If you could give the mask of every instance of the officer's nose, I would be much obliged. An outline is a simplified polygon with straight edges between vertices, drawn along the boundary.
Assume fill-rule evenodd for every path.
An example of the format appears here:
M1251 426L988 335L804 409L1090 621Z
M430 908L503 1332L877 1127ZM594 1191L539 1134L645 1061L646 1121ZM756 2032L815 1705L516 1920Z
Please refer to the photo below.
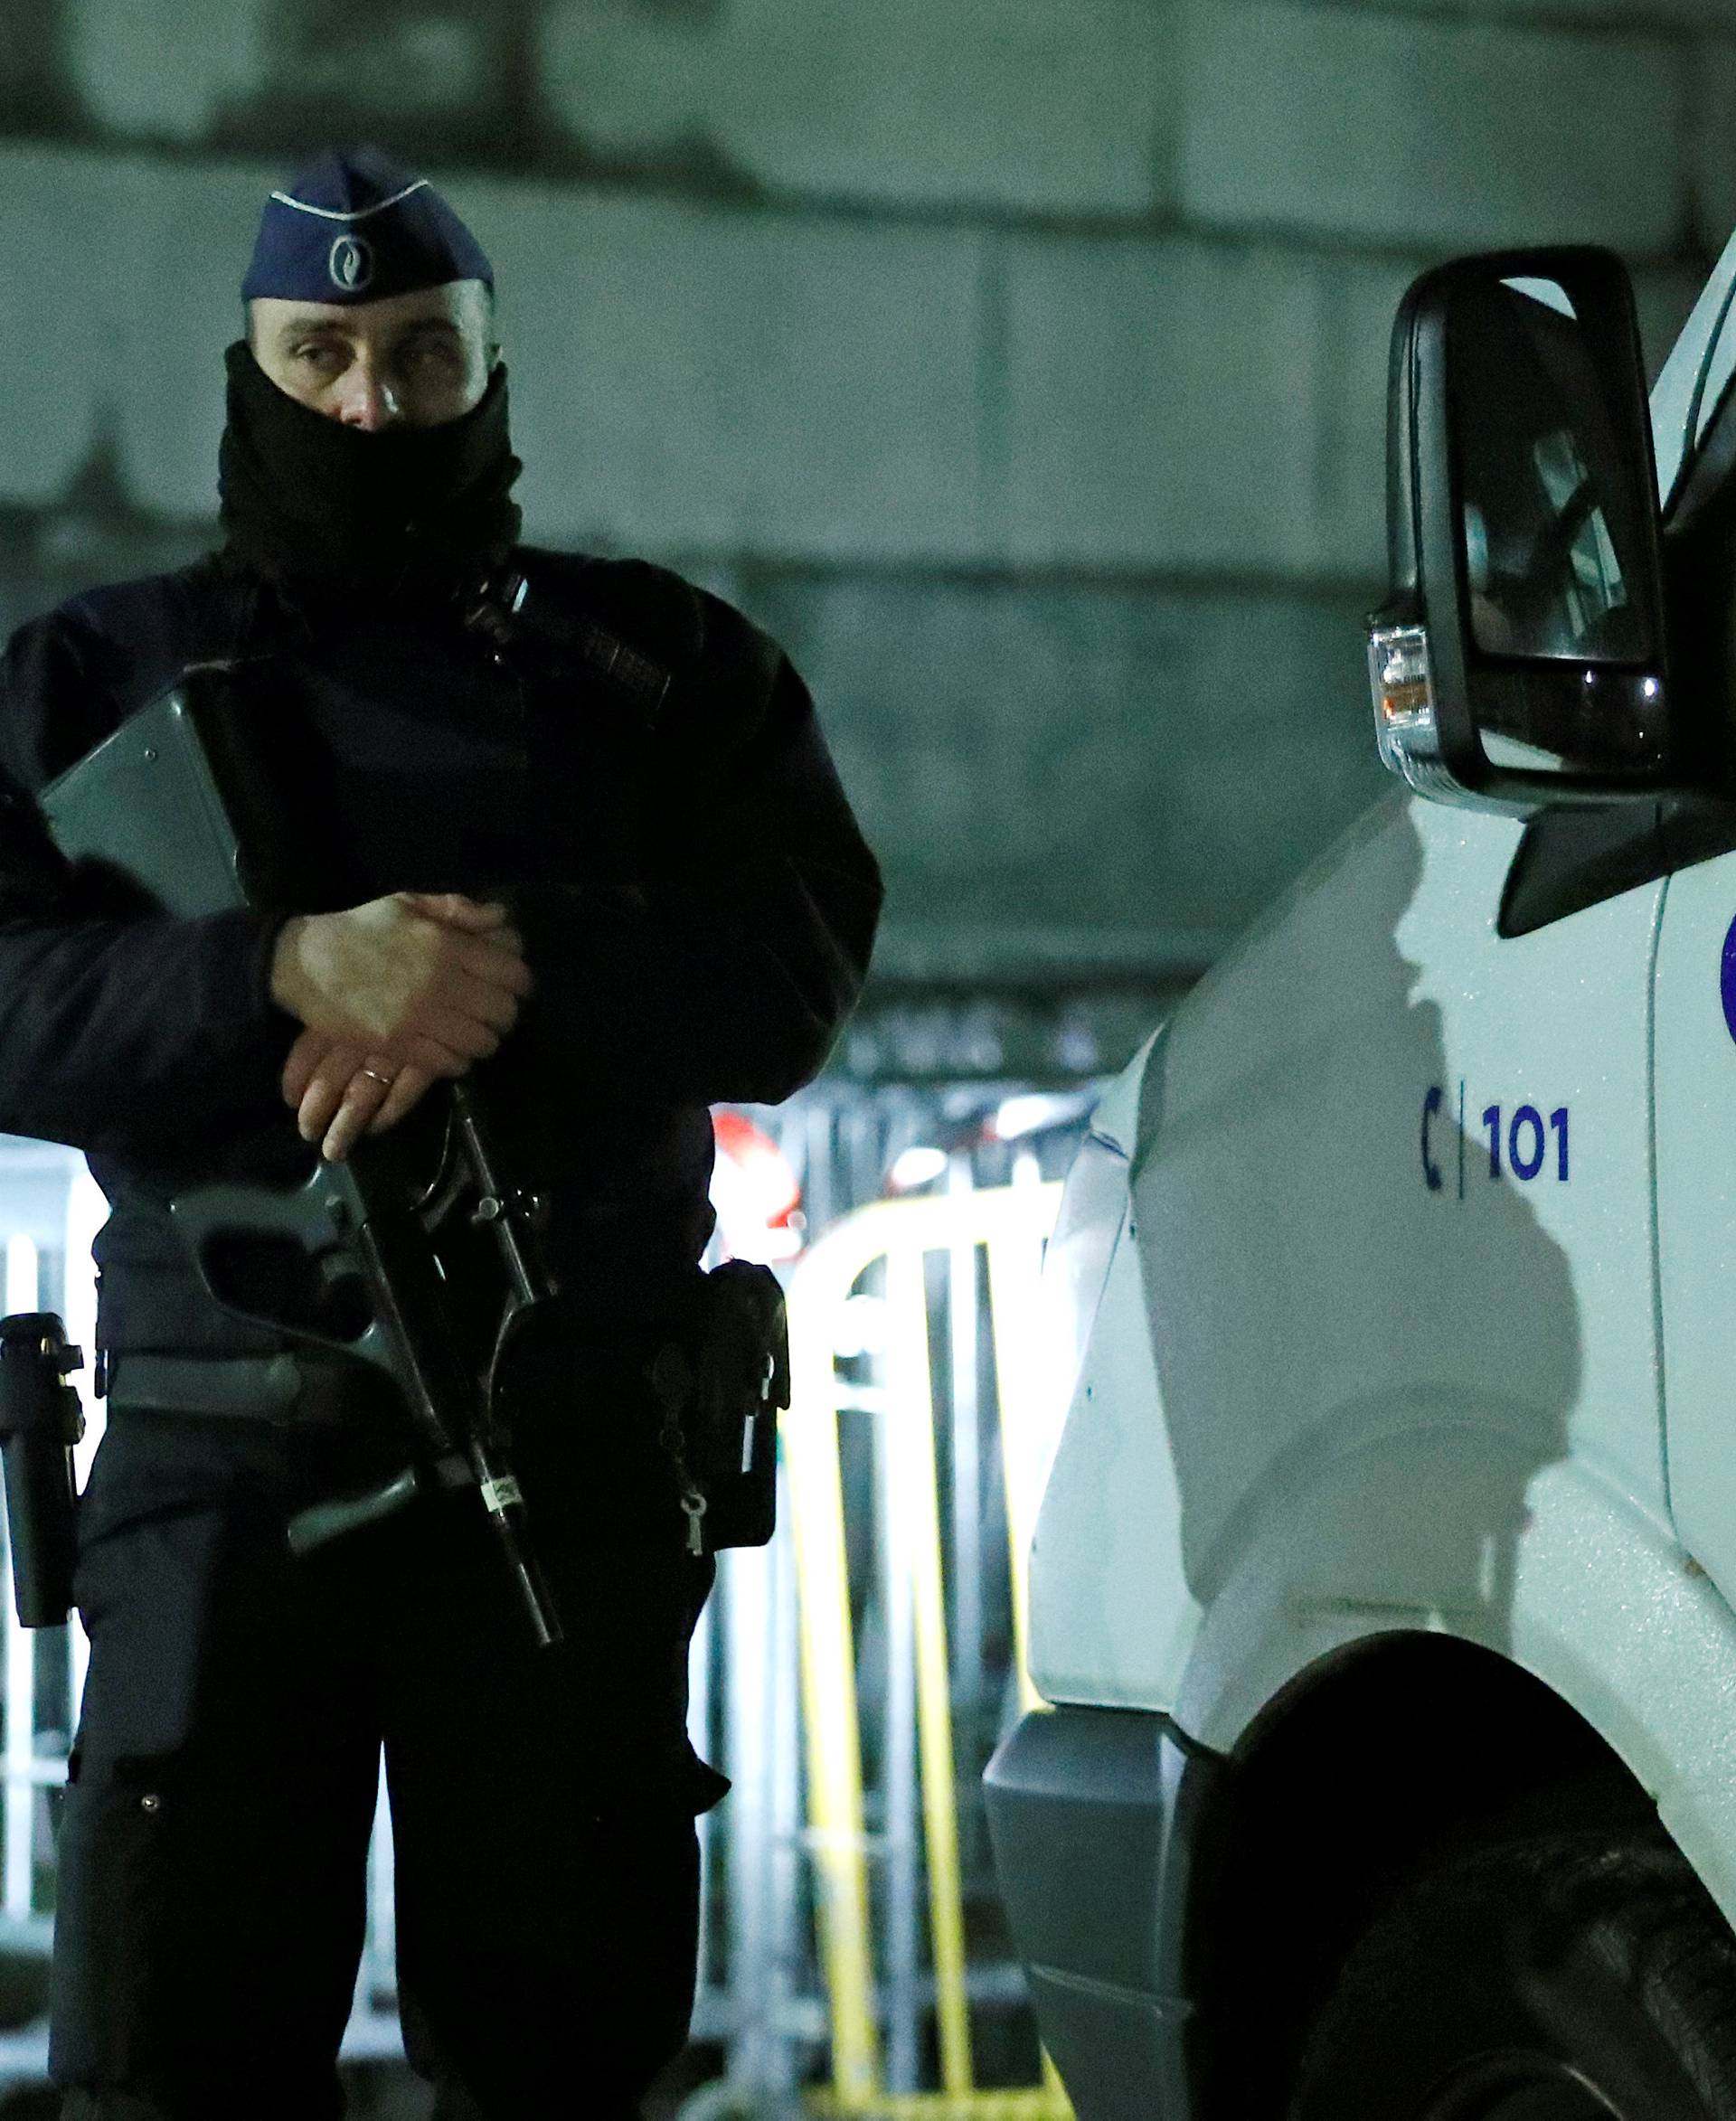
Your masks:
M338 416L342 423L372 432L393 424L401 417L401 409L391 382L363 363L355 363L345 376L341 391Z

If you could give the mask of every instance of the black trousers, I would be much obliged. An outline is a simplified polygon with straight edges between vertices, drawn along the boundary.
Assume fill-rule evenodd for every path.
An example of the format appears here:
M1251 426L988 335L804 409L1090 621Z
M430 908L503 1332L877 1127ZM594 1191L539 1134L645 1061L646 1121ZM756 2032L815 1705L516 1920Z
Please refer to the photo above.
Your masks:
M334 2064L364 1937L364 1863L383 1745L394 1833L400 1997L410 2060L488 2121L632 2116L645 2087L686 2039L696 1954L697 1860L693 1818L728 1786L694 1757L684 1735L687 1646L713 1567L684 1551L676 1512L612 1510L609 1468L571 1423L526 1438L519 1456L534 1529L568 1632L558 1649L534 1648L474 1491L430 1498L302 1559L290 1553L284 1529L293 1510L388 1466L401 1448L384 1426L293 1427L116 1409L82 1501L77 1596L92 1641L90 1664L61 1833L50 2068L70 2116L145 2121L323 2121L344 2111Z

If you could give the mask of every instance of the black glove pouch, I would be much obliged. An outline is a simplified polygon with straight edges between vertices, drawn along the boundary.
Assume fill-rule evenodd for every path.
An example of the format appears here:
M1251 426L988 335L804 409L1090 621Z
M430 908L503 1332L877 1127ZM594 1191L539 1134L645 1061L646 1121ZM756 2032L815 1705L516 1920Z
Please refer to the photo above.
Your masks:
M699 1277L690 1296L647 1362L646 1377L661 1419L661 1438L703 1551L766 1544L776 1523L776 1421L789 1398L788 1345L784 1295L776 1277L764 1266L732 1260Z

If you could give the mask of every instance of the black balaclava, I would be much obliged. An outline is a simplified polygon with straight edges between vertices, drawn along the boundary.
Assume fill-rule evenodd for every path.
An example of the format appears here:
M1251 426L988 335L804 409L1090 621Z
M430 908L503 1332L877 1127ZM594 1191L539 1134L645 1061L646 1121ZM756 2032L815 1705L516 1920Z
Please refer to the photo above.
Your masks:
M521 467L510 447L505 370L496 365L482 401L460 419L433 427L359 430L303 405L269 380L244 343L229 348L227 423L220 455L221 515L231 555L271 580L370 591L449 585L498 564L516 539L521 517L509 495ZM347 306L462 279L493 287L492 268L470 231L425 179L412 177L371 148L324 153L267 202L242 289L245 299L262 296Z
M303 405L268 379L243 341L227 350L228 411L219 465L221 517L230 551L256 572L276 580L370 589L453 586L500 563L517 538L521 513L510 495L522 466L510 448L506 370L498 364L479 403L456 420L431 427L361 430Z

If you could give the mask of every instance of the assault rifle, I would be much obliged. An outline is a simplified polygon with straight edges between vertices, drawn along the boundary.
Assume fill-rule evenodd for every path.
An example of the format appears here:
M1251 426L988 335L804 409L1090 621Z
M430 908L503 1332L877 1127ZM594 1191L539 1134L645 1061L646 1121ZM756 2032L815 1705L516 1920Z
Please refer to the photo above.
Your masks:
M543 1245L544 1204L505 1169L476 1088L462 1080L435 1089L447 1103L442 1146L434 1171L409 1174L390 1136L359 1144L345 1163L317 1162L305 1182L291 1190L228 1184L186 1192L169 1204L212 1297L227 1310L324 1351L372 1366L395 1384L421 1437L421 1456L370 1493L323 1502L291 1520L290 1543L304 1551L397 1510L430 1485L476 1485L540 1645L561 1640L560 1620L529 1539L522 1492L511 1468L499 1396L505 1354L531 1316L561 1293ZM244 904L288 907L297 903L296 795L305 795L294 760L271 753L280 728L257 698L258 665L198 665L45 790L41 799L57 847L95 883L174 914L194 917ZM262 1315L236 1300L222 1264L236 1245L264 1240L294 1245L335 1298L359 1276L367 1294L366 1314L344 1320L341 1301L325 1305L317 1325ZM500 1270L499 1315L486 1349L464 1344L439 1258L442 1236L460 1239L466 1224L489 1233Z

